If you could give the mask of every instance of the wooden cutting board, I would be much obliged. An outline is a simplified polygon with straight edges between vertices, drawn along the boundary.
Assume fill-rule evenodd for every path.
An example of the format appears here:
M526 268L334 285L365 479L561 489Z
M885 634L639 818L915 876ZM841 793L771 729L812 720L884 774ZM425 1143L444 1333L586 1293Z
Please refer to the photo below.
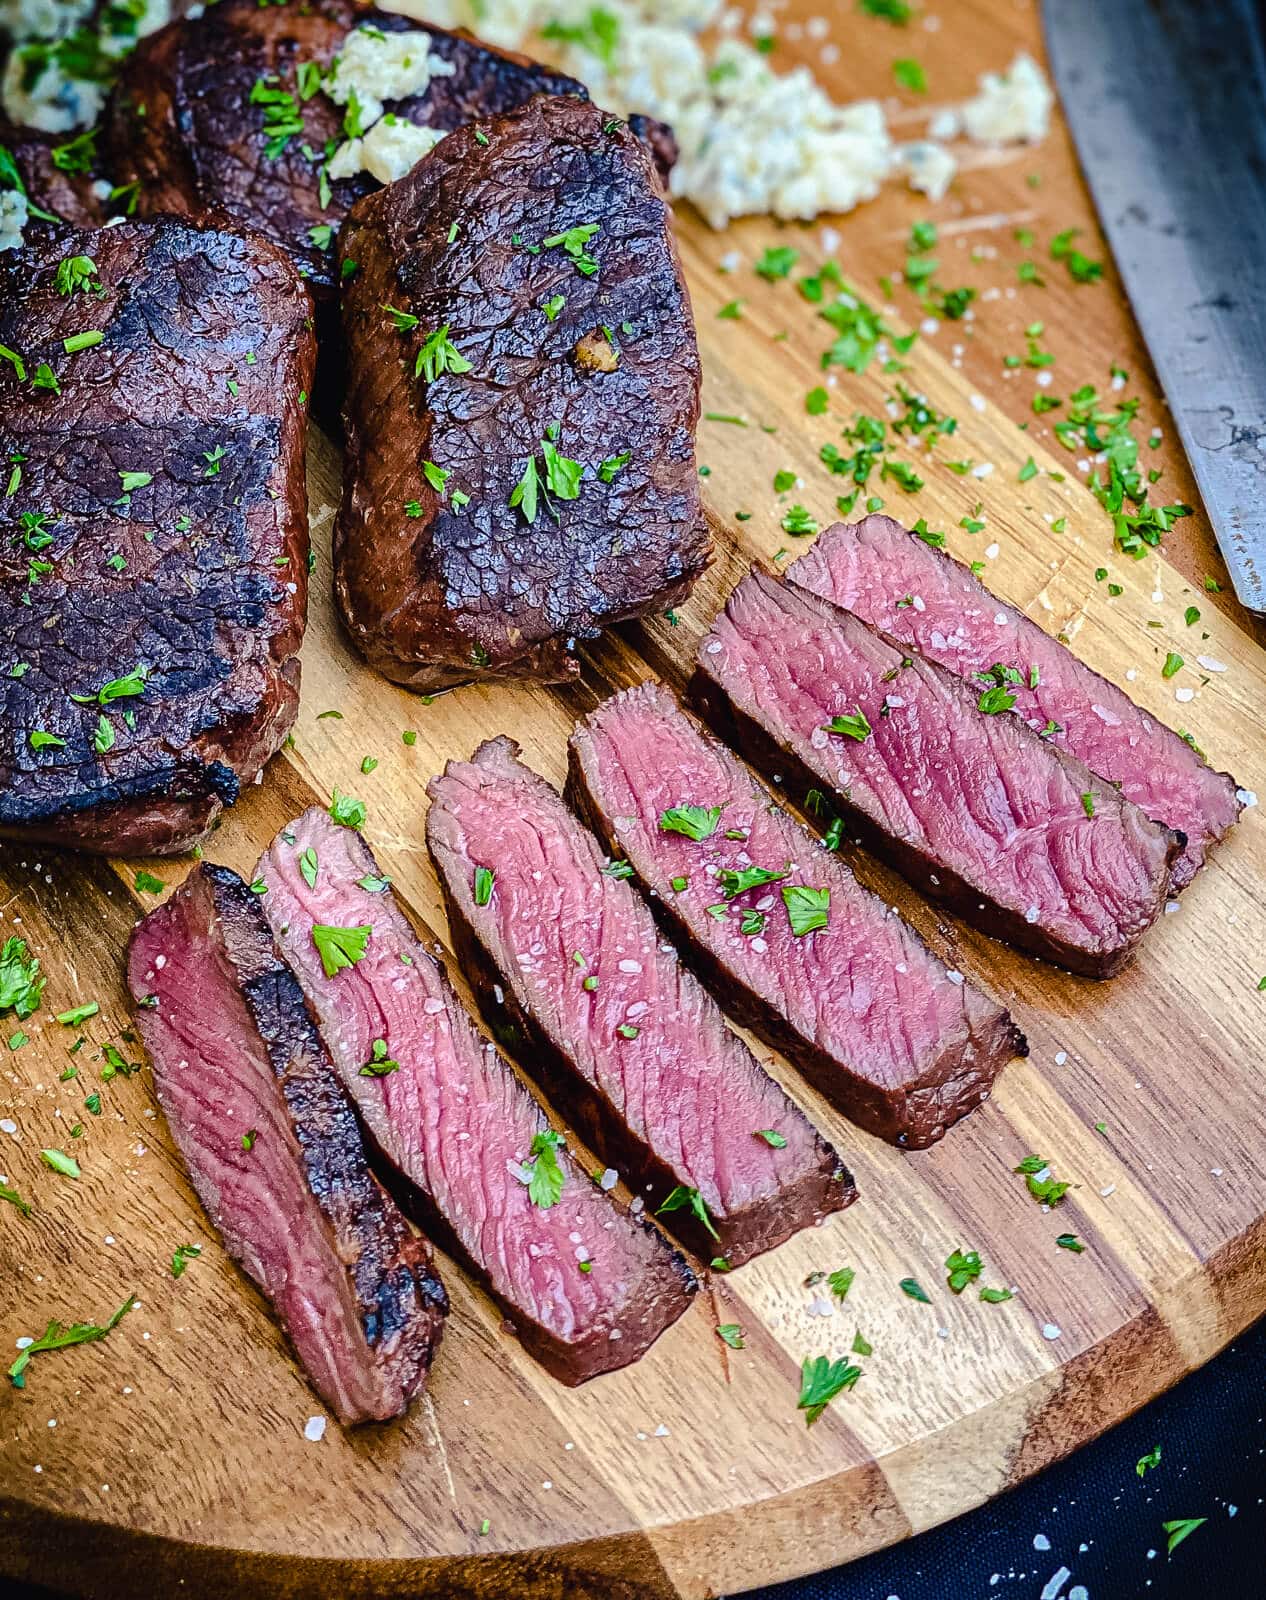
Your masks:
M132 1060L121 960L132 922L158 898L134 889L136 866L9 846L0 855L4 931L26 936L50 975L45 1006L0 1074L0 1171L36 1207L29 1221L0 1205L0 1348L58 1319L102 1321L129 1292L141 1303L106 1341L34 1359L25 1391L0 1391L0 1571L85 1594L703 1597L830 1566L962 1512L1093 1437L1215 1352L1266 1308L1262 1173L1266 838L1254 809L1122 978L1098 985L1028 961L936 914L864 859L859 872L896 902L944 957L1013 1007L1033 1054L1004 1072L993 1100L932 1151L909 1156L854 1131L780 1061L772 1067L845 1155L862 1191L857 1206L728 1277L720 1277L637 1366L569 1392L523 1355L488 1301L452 1263L442 1263L454 1310L427 1396L398 1424L307 1440L304 1425L321 1412L260 1297L224 1255L185 1179L145 1073L97 1082L107 1040ZM1115 361L1142 399L1141 432L1159 424L1163 498L1197 500L1115 279L1079 287L1047 252L1051 236L1076 225L1089 254L1102 254L1063 127L1039 149L977 157L938 207L894 188L841 223L837 255L850 280L877 302L876 278L901 267L910 222L930 214L941 224L941 282L981 288L974 317L920 336L903 379L960 422L911 498L884 484L889 510L949 531L954 552L987 561L987 581L1254 788L1266 768L1266 654L1241 613L1202 582L1223 572L1201 520L1179 525L1165 558L1124 559L1077 465L1030 409L1035 373L1003 366L1035 319L1056 358L1050 395L1108 381ZM422 844L426 779L487 736L511 732L540 771L560 781L571 721L612 689L656 672L679 686L701 632L750 558L793 545L778 520L794 499L828 522L839 487L817 459L855 409L880 413L892 378L838 372L829 417L804 414L830 332L789 283L764 284L750 268L767 244L794 244L806 269L825 259L821 233L752 220L717 236L686 211L680 229L705 358L705 410L750 423L704 422L698 448L719 540L717 563L678 618L623 628L588 653L581 683L566 690L476 686L426 705L374 678L348 650L331 614L329 540L339 461L328 440L313 439L310 480L316 571L297 736L206 848L244 873L283 822L336 786L367 800L369 837L418 921L443 930L437 887ZM894 28L838 7L842 62L823 76L840 99L889 90L893 58L918 57L936 104L968 96L979 72L1039 46L1036 7L1003 0L955 0L938 31ZM809 1430L795 1407L802 1359L847 1354L858 1330L873 1347L861 1381ZM1016 1287L1004 1305L949 1293L942 1261L956 1246L982 1253L987 1283ZM1057 1212L1043 1212L1011 1169L1034 1151L1077 1185ZM73 1037L51 1014L99 999L74 1081L60 1081ZM823 1317L809 1276L848 1265L857 1272L848 1300ZM73 1183L39 1164L41 1146L74 1150L84 1175ZM901 289L889 314L897 327L919 325L914 299ZM894 122L914 132L926 105L906 93ZM182 1242L203 1248L178 1280L169 1259ZM954 476L946 460L994 464L986 479ZM778 56L816 60L818 47L786 37ZM779 501L771 480L786 467L805 482ZM729 1351L713 1329L739 1322L747 1347ZM972 536L957 525L980 501L988 527ZM1192 664L1167 681L1160 668L1171 648ZM171 886L188 864L142 863ZM1018 282L1022 259L1037 261L1045 286ZM933 1303L915 1303L897 1285L912 1275ZM1082 1255L1055 1246L1065 1230L1086 1241Z

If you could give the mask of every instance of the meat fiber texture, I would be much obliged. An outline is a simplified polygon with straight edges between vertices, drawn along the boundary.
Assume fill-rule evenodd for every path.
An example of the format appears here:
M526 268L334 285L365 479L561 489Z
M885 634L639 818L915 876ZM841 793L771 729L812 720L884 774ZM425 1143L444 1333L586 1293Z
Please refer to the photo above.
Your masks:
M724 746L708 736L665 687L652 681L613 696L579 725L571 741L568 795L617 854L628 860L666 928L731 1014L779 1049L835 1104L862 1127L904 1147L926 1147L986 1097L1001 1066L1028 1048L1008 1013L939 962L894 912L860 886L839 858L818 846ZM823 925L797 935L783 893L798 887L827 893ZM693 837L665 827L668 813L687 806L700 808ZM762 868L776 880L746 888L738 876Z
M344 231L341 252L358 266L344 288L343 315L349 367L343 496L335 531L336 595L352 641L379 672L418 691L437 690L493 673L551 681L575 675L577 645L611 623L680 603L711 556L693 455L701 376L690 307L665 203L643 146L625 126L580 100L540 98L519 112L451 135L401 181L357 204ZM535 474L536 495L516 504L524 478ZM434 353L437 337L449 342L458 360ZM404 313L408 326L398 332L388 306Z
M0 499L0 833L122 854L175 853L194 843L280 746L296 714L307 588L306 408L314 358L310 300L290 261L271 245L221 229L165 220L155 225L128 223L94 232L63 232L0 258L0 341L21 358L0 363L0 441L9 492ZM87 259L87 282L67 294L57 288L60 262ZM63 341L86 332L100 341L67 355Z
M515 743L502 737L479 747L470 763L451 762L430 787L427 840L444 892L461 967L476 988L494 1033L513 1026L523 1060L597 1151L674 1233L706 1260L720 1254L732 1268L852 1202L856 1191L840 1159L726 1024L718 1008L659 935L652 914L637 890L610 871L596 841L547 782L518 761Z
M305 98L297 73L310 62L327 71L352 29L366 25L387 33L419 29L417 21L340 0L309 0L304 5L261 6L258 0L220 0L196 20L176 21L141 42L127 60L111 98L106 117L106 151L118 183L139 182L138 206L144 216L167 212L198 215L211 208L272 240L293 255L318 298L335 295L334 240L354 200L382 187L367 171L329 182L328 203L322 205L321 155L343 143L345 109L320 89ZM424 92L386 103L387 111L403 121L449 131L472 121L520 106L535 93L585 95L582 85L523 57L496 50L470 38L426 27L433 53L456 70L431 79ZM250 97L261 79L267 87L291 95L301 127L272 156L266 122L275 128L288 120Z
M158 1098L201 1200L227 1249L271 1302L313 1387L344 1424L399 1416L422 1386L438 1346L448 1305L425 1239L413 1235L398 1208L370 1173L355 1113L333 1069L292 970L279 958L256 896L227 868L202 865L170 898L139 923L129 951L129 982L138 1006L136 1021L152 1063Z
M308 995L340 1075L381 1155L408 1180L421 1207L489 1287L526 1348L562 1382L573 1385L636 1360L685 1309L698 1284L684 1262L646 1222L596 1186L565 1149L556 1150L562 1187L555 1204L535 1204L530 1191L534 1140L550 1132L545 1113L496 1050L478 1033L433 955L416 939L362 837L313 808L280 835L257 869L267 887L263 909ZM316 947L313 930L322 925L365 930L364 954L331 976ZM365 1074L378 1057L395 1065Z
M1095 776L1083 763L1038 735L1019 716L980 709L987 693L1005 700L1011 686L974 686L931 661L903 653L849 612L756 569L738 587L698 651L695 693L714 729L730 735L757 766L804 786L825 788L866 843L930 898L943 902L981 930L1084 975L1106 978L1121 969L1165 904L1171 866L1183 841Z
M1212 769L1186 739L1154 720L1117 687L1101 677L1024 614L994 596L969 569L888 518L872 515L855 524L830 527L787 573L794 582L851 611L895 640L973 682L999 662L1017 668L1023 681L1013 687L1016 713L1036 729L1051 729L1050 741L1077 757L1151 817L1186 836L1186 846L1174 865L1171 888L1183 890L1206 860L1210 848L1229 832L1243 808L1232 776Z

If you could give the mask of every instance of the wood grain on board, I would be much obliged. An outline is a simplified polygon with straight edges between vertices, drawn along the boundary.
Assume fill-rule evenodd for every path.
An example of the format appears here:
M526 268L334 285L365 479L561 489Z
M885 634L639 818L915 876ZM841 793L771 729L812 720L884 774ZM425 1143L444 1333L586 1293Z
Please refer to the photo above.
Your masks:
M133 919L156 899L133 889L136 868L8 845L0 853L2 929L26 937L49 973L46 1003L0 1072L0 1171L35 1207L30 1219L0 1207L0 1346L59 1320L103 1320L129 1292L140 1302L107 1341L33 1360L25 1390L0 1393L0 1571L86 1594L577 1596L658 1600L726 1593L843 1561L963 1511L1096 1435L1206 1358L1266 1309L1262 1052L1266 839L1254 809L1121 978L1099 985L1026 960L936 913L866 859L855 863L955 967L1013 1006L1033 1056L1005 1071L992 1101L931 1151L909 1156L854 1131L779 1060L771 1068L844 1154L862 1192L857 1206L724 1278L636 1366L573 1391L558 1386L518 1349L486 1297L444 1261L454 1311L426 1398L395 1424L306 1440L304 1422L321 1411L260 1297L224 1255L190 1189L144 1073L99 1084L102 1044L129 1046L121 957ZM1034 373L1003 366L1040 319L1058 396L1124 367L1142 404L1140 434L1160 425L1164 499L1198 500L1115 278L1079 287L1047 252L1053 234L1076 225L1090 254L1103 253L1064 128L1039 147L969 158L949 197L936 207L895 187L839 223L838 259L849 280L878 302L877 276L900 269L912 220L937 220L942 283L982 289L973 317L919 337L904 380L960 422L911 498L886 483L887 510L947 530L955 554L987 560L986 579L1169 724L1182 727L1251 790L1266 756L1264 636L1202 579L1223 574L1206 524L1197 515L1139 564L1113 551L1110 523L1031 401ZM716 564L677 617L619 629L588 652L580 682L563 690L477 685L428 705L374 678L349 651L331 614L328 549L339 462L328 440L314 438L310 474L316 566L297 738L207 845L208 856L247 871L283 821L336 786L368 802L367 833L413 917L443 933L439 893L422 845L426 779L483 738L509 731L538 770L561 781L571 721L612 688L657 673L679 686L698 638L748 560L791 546L778 521L792 499L827 523L839 488L817 459L855 410L881 412L893 379L837 371L829 417L804 414L830 334L793 283L764 284L750 267L769 243L795 244L807 269L825 260L821 231L752 220L716 235L684 208L679 229L704 352L706 410L751 424L702 423L698 450L719 545ZM902 134L1024 48L1040 53L1036 6L1009 0L941 0L939 30L900 30L837 8L841 62L820 74L839 99L889 92L893 58L917 55L928 72L927 105L907 93L893 120ZM873 1347L861 1381L808 1430L795 1407L802 1359L847 1354L858 1330ZM987 1282L1017 1289L1005 1305L948 1292L942 1261L956 1246L981 1252ZM1011 1168L1036 1151L1077 1185L1056 1212L1036 1206ZM60 1081L75 1036L52 1013L97 998L75 1080ZM849 1264L857 1280L829 1317L808 1277ZM1169 650L1217 658L1227 671L1160 676ZM75 1183L40 1165L41 1147L73 1149L83 1170ZM782 58L816 60L816 47L786 40L785 23L812 4L782 13ZM893 326L918 326L921 310L898 288ZM713 1332L722 1321L742 1324L747 1348L729 1351ZM994 463L983 481L950 473L945 460ZM203 1251L176 1280L169 1258L181 1242ZM779 502L771 479L786 467L805 481ZM1021 259L1037 260L1046 286L1018 283ZM973 536L958 526L980 501L987 528ZM897 1285L913 1275L933 1302L915 1303ZM170 886L186 863L144 863ZM1086 1242L1081 1255L1055 1247L1065 1230ZM740 320L716 317L736 297ZM1019 482L1028 455L1042 472Z

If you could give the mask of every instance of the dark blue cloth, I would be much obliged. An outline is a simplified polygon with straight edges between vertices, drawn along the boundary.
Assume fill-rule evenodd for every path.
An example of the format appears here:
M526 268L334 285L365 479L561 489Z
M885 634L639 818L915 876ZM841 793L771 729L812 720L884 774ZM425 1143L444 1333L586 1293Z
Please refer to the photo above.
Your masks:
M752 1592L749 1600L1266 1600L1266 1324L1264 1320L1211 1363L1092 1445L978 1510L910 1541L820 1576ZM1164 1521L1200 1517L1208 1518L1167 1556ZM1160 1463L1139 1478L1136 1463L1159 1445ZM1062 1568L1068 1572L1057 1587L1049 1587Z

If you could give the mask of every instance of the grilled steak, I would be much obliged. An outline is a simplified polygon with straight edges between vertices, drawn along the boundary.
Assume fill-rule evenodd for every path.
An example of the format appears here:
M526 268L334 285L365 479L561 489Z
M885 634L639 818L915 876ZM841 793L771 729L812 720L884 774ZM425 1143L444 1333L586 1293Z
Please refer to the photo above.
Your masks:
M575 645L613 622L680 602L710 557L692 453L700 374L689 305L665 207L643 148L627 129L580 101L543 98L495 122L454 133L404 179L356 206L342 235L343 256L358 263L343 292L350 375L344 416L347 446L342 502L335 531L336 591L352 640L378 671L417 690L440 690L489 672L550 681L576 673Z
M412 1234L398 1208L370 1174L354 1109L338 1081L293 972L279 957L256 895L229 869L202 864L176 893L138 925L129 952L129 982L139 1004L137 1022L151 1059L159 1099L193 1182L228 1251L271 1301L314 1388L345 1424L398 1416L422 1386L438 1345L448 1304L425 1240Z
M107 214L102 202L94 193L95 169L68 171L57 164L53 153L62 149L73 136L16 127L0 116L0 191L14 186L25 194L31 208L27 237L33 239L43 223L64 222L83 229L100 226ZM7 152L14 169L9 173L4 158Z
M154 226L125 224L95 232L60 231L21 251L0 254L0 343L17 356L0 362L0 443L9 493L0 500L0 696L0 833L120 853L174 853L198 838L279 746L295 716L307 583L304 391L312 379L311 303L289 260L272 246L219 229L166 220Z
M409 1180L424 1211L493 1292L526 1348L564 1383L574 1384L633 1362L684 1311L697 1284L684 1262L651 1227L593 1184L550 1130L542 1109L490 1043L479 1035L436 961L413 934L362 838L314 808L283 832L260 864L266 915L305 987L340 1074L381 1154ZM334 974L317 941L328 948L329 928L363 930L364 953Z
M107 146L119 183L138 182L142 214L220 212L283 246L302 267L318 297L335 292L333 240L354 200L381 187L380 178L367 169L336 176L358 159L368 159L387 177L401 175L425 150L410 125L448 132L469 122L510 110L537 93L585 96L580 83L521 57L346 0L311 0L301 5L261 6L258 0L220 0L198 20L174 23L142 42L127 61L107 109ZM359 95L355 108L331 98L329 70L357 27L388 37L406 34L418 45L401 71L422 80L419 92L377 99L397 121L372 134L374 106ZM348 132L363 124L371 142L338 158ZM394 47L369 38L366 63L373 74L375 45L387 60Z
M787 1055L814 1084L860 1126L905 1147L926 1147L986 1097L1001 1066L1028 1049L1008 1013L942 965L893 911L860 887L838 857L820 848L723 746L707 736L662 685L647 683L609 699L578 727L571 741L568 795L632 867L665 926L733 1015Z
M700 648L693 691L711 724L767 772L832 792L843 814L867 844L930 898L943 902L979 929L1086 976L1107 977L1121 969L1166 902L1170 867L1183 841L1007 711L1012 685L1003 674L983 689L916 655L905 655L849 612L758 569L742 581Z
M1205 861L1209 849L1231 829L1241 809L1233 777L1212 770L1188 741L1156 722L1116 686L1099 676L1025 615L997 598L964 566L883 516L869 516L856 525L829 528L788 572L793 581L850 610L886 634L973 682L997 663L1017 667L1023 682L1010 685L1016 713L1072 754L1152 817L1186 836L1186 845L1173 868L1172 889L1182 890Z
M705 1259L721 1254L732 1268L851 1202L856 1193L841 1161L724 1022L719 1010L660 937L642 897L607 868L593 835L577 821L553 788L517 760L518 746L503 737L481 746L470 763L452 763L431 784L426 838L441 881L461 970L473 981L491 1027L499 1032L510 1022L523 1049L522 1058L603 1158L620 1169L652 1208L679 1237Z

